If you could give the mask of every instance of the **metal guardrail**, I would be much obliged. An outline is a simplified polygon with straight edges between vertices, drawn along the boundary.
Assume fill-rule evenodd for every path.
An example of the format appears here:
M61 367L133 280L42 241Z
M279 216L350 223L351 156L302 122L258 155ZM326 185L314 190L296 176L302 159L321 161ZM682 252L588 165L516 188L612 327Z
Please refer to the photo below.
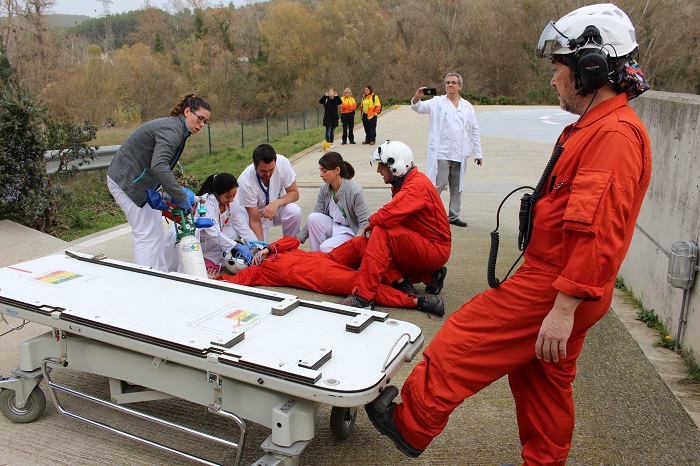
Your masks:
M69 168L74 168L80 171L88 171L104 169L108 168L109 165L120 146L121 145L114 145L110 146L102 146L97 150L95 159L90 161L90 163L79 166L80 160L69 163ZM59 165L59 161L53 158L56 156L56 151L47 151L44 156L47 161L47 173L52 174L58 170Z
M207 126L209 154L214 150L220 150L221 146L230 147L231 141L240 140L240 148L252 147L263 142L269 142L284 135L288 135L293 131L299 131L322 126L323 112L320 106L316 108L302 111L235 123L222 123L223 127L219 126ZM97 150L95 159L81 166L79 160L69 163L69 168L81 171L90 171L108 168L120 145L112 146L102 146ZM47 173L52 174L58 170L59 161L56 157L56 151L47 151L44 156L47 161Z

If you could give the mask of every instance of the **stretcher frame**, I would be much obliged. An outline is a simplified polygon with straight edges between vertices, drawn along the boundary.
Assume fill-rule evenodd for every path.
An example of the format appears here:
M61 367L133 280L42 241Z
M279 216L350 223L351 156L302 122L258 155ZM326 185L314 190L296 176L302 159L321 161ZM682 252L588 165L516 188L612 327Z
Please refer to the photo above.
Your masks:
M424 338L419 326L389 318L386 313L348 307L333 303L302 300L295 296L174 273L165 273L108 258L66 251L64 256L50 256L0 269L0 316L10 331L20 330L31 321L52 329L46 333L19 344L19 366L10 377L0 376L0 397L2 412L16 422L30 422L40 416L46 400L38 385L45 378L50 397L61 414L206 465L217 463L113 427L65 409L58 394L72 396L236 449L234 465L240 464L246 437L246 420L261 424L273 432L260 447L267 453L254 464L275 465L299 465L300 455L315 435L315 419L320 403L333 406L331 428L335 436L343 439L351 433L358 407L378 397L404 363L412 360L421 349ZM132 282L137 287L155 283L163 287L175 285L183 296L208 294L218 300L256 303L252 308L261 314L259 320L241 332L221 328L219 304L204 305L196 313L184 303L174 303L172 316L187 314L188 332L216 330L219 337L202 346L196 336L187 342L167 337L161 329L146 328L139 319L119 326L110 321L92 311L89 305L76 304L72 294L103 288L110 280ZM231 421L241 431L236 440L206 433L123 406L128 403L171 398L185 399ZM283 367L298 346L309 346L306 338L278 350L251 343L250 334L256 340L304 323L309 318L328 323L333 343L302 350L295 367ZM109 379L110 400L104 400L53 381L50 372L62 368L104 376ZM77 279L58 286L44 281L44 270L72 270ZM12 325L4 315L21 320L21 324ZM340 334L338 324L345 324ZM120 364L104 364L116 360Z

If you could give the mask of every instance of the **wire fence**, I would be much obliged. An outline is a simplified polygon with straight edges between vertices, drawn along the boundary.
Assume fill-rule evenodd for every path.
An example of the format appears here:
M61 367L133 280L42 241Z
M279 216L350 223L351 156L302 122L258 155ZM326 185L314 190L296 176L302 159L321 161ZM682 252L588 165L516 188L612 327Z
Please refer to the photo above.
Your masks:
M240 123L241 131L241 148L248 146L270 141L284 135L289 135L291 131L296 131L321 126L322 120L322 115L320 109L316 109L271 117L267 117L263 119Z
M245 148L257 146L259 144L272 141L283 136L288 135L292 132L314 128L321 126L323 118L323 109L319 108L254 120L213 124L207 128L209 151L210 155L213 151L235 147Z

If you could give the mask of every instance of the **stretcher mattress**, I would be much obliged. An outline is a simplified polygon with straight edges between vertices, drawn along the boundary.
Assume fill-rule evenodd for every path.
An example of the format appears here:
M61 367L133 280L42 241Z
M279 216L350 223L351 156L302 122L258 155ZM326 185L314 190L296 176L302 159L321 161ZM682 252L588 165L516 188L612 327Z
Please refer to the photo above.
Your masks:
M201 367L234 378L241 371L287 381L311 388L304 397L312 399L320 392L333 396L370 391L398 370L404 362L413 358L422 344L423 338L420 328L410 323L390 319L386 313L352 308L336 304L301 300L292 295L251 288L174 273L166 274L124 262L69 252L64 255L49 256L0 269L0 292L1 312L110 344L140 351Z

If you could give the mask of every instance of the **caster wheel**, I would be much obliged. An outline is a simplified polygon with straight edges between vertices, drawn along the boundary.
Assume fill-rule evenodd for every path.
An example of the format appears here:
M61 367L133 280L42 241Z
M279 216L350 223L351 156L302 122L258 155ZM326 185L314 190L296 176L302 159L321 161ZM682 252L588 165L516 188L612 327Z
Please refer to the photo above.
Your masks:
M347 408L333 407L331 413L330 425L333 436L338 439L347 439L351 434L356 420L357 412L357 408Z
M46 406L46 399L42 390L37 386L32 391L24 407L22 408L17 407L15 400L15 391L7 389L0 390L0 411L9 420L16 423L29 423L34 421L40 417Z

